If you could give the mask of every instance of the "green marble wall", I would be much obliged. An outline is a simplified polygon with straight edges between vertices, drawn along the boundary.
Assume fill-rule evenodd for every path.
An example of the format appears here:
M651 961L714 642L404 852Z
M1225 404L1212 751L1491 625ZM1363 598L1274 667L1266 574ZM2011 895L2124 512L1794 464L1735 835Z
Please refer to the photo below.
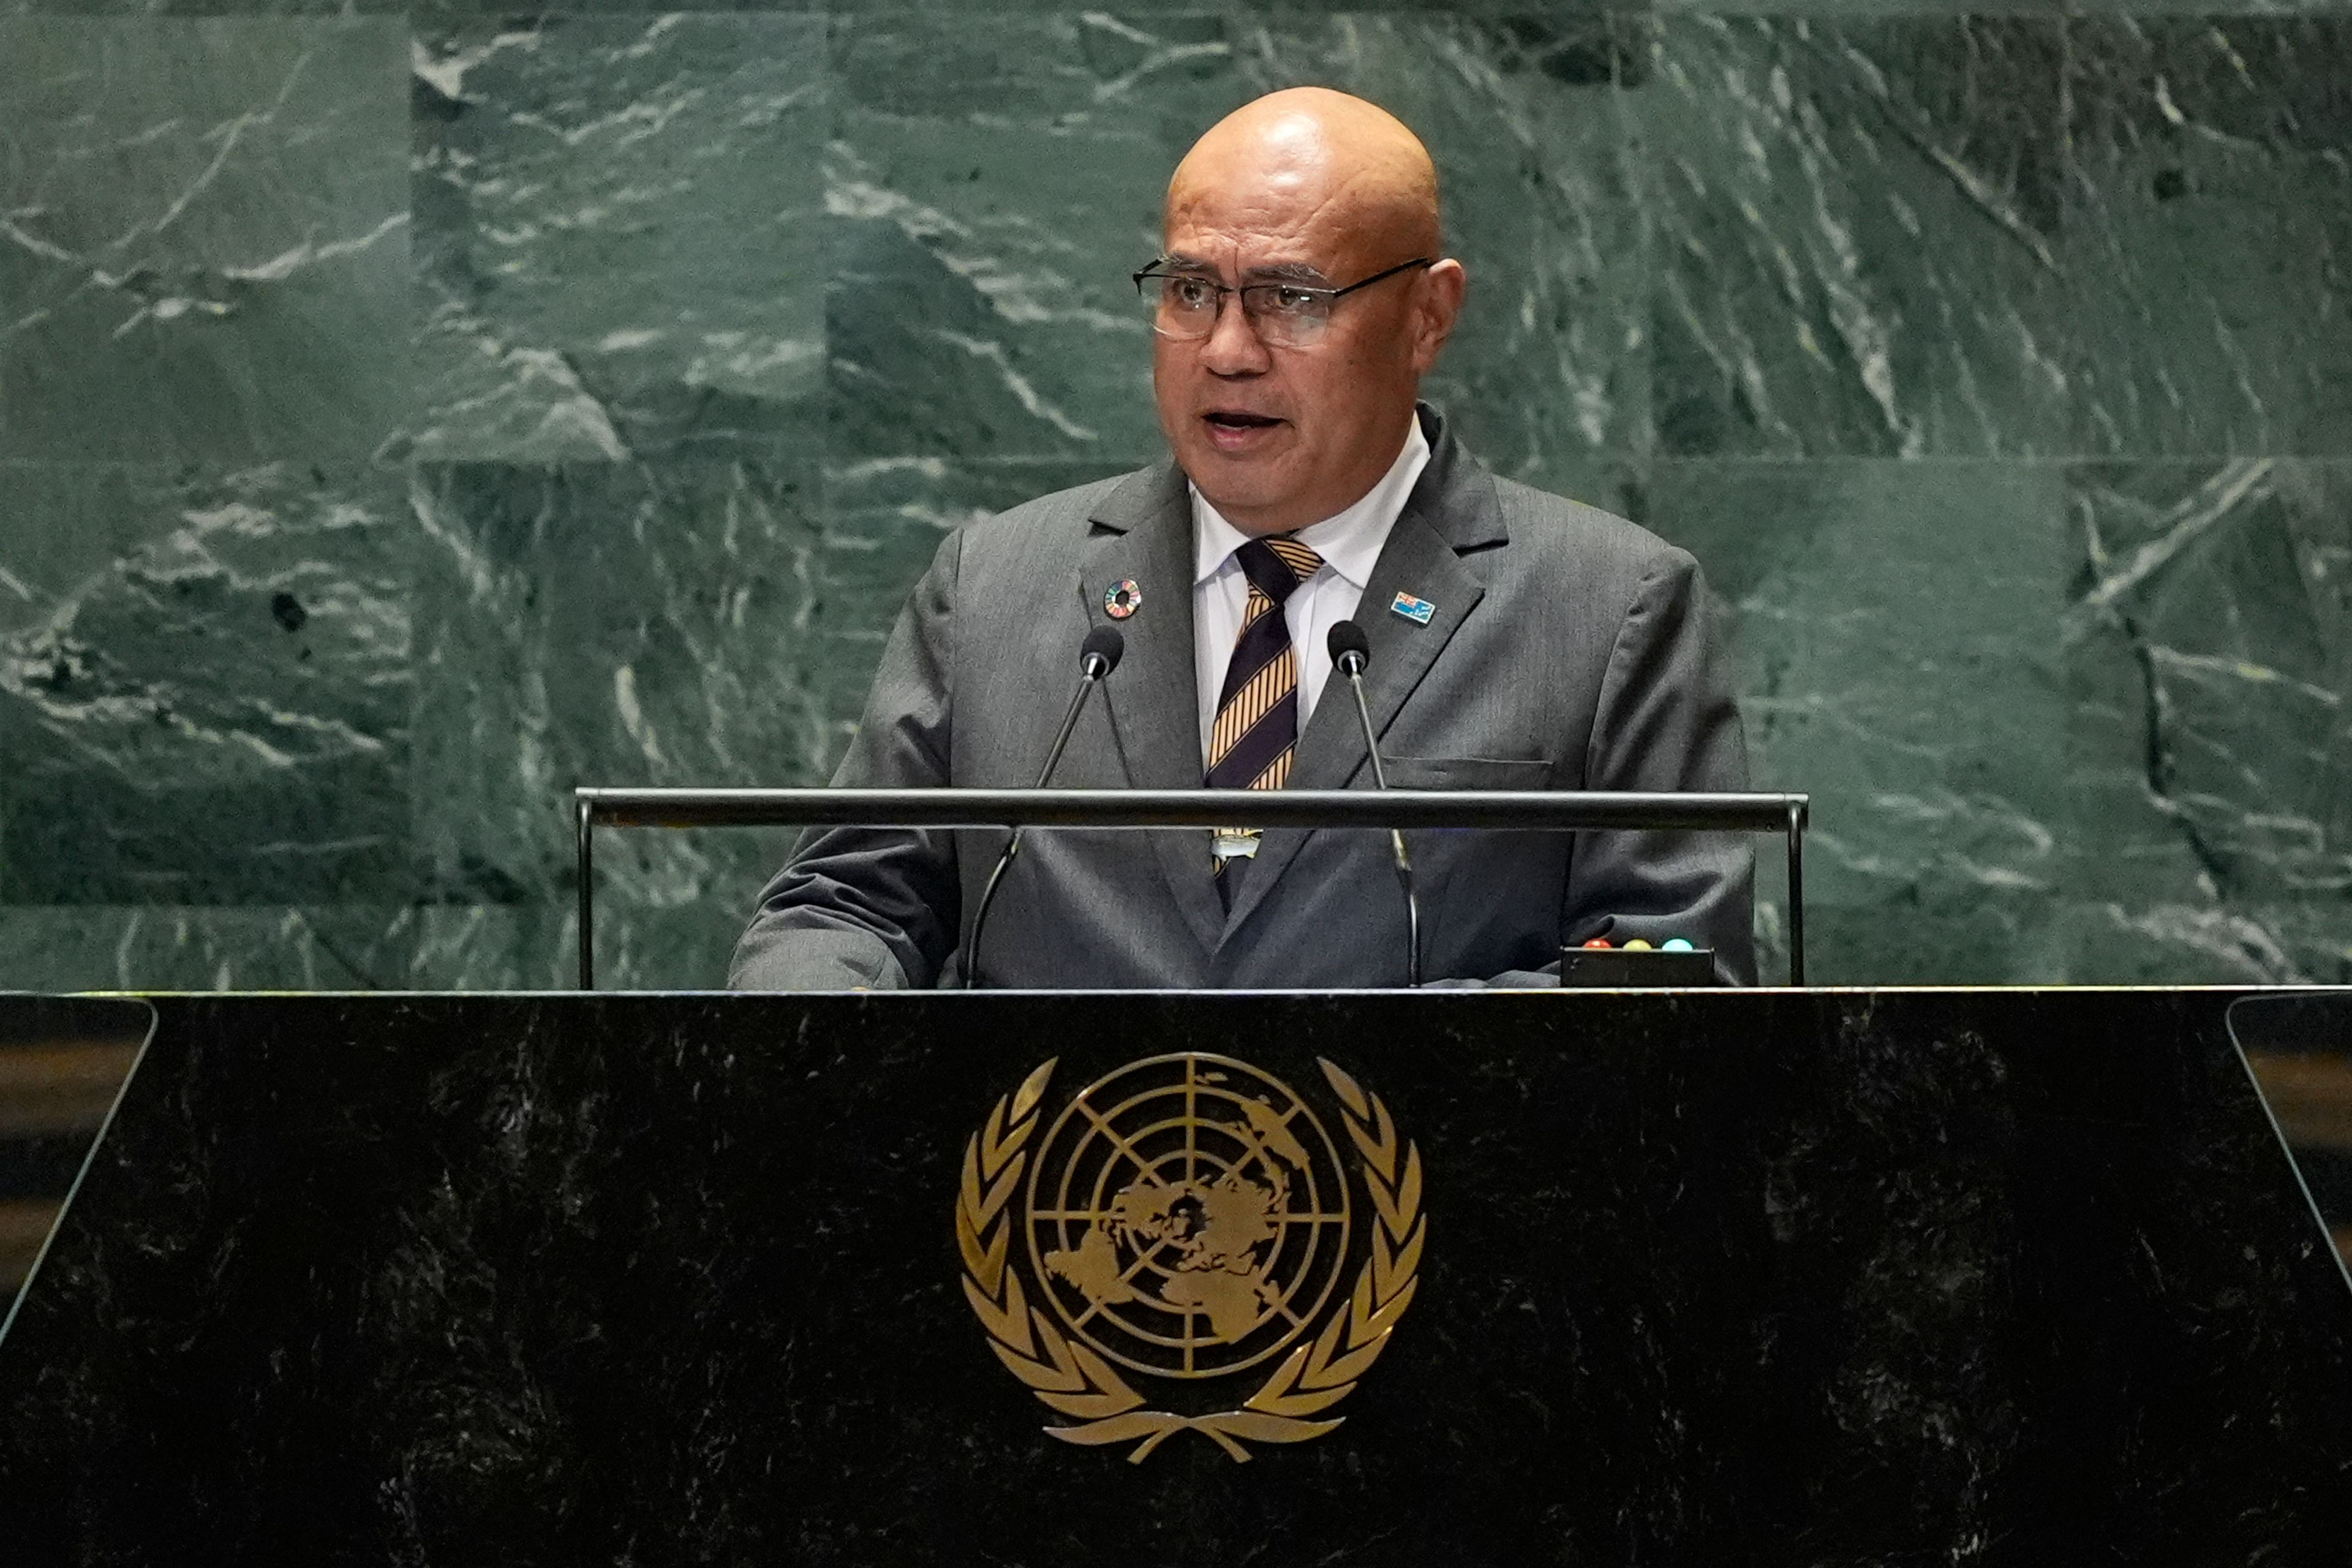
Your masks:
M1473 301L1432 393L1497 468L1632 514L1701 555L1733 626L1759 784L1815 792L1811 920L1816 974L1846 982L2352 978L2352 10L2015 4L1992 16L1863 0L1609 13L1569 5L1070 10L954 4L652 14L585 4L521 19L488 5L289 5L224 16L218 0L0 0L0 987L508 987L564 984L572 939L566 791L575 783L809 784L838 755L893 608L946 528L1031 494L1137 465L1158 447L1125 273L1151 252L1160 184L1192 135L1249 95L1302 80L1362 90L1422 129L1443 164ZM780 837L718 832L607 839L603 973L624 984L710 985ZM1759 922L1776 945L1786 911L1770 878Z

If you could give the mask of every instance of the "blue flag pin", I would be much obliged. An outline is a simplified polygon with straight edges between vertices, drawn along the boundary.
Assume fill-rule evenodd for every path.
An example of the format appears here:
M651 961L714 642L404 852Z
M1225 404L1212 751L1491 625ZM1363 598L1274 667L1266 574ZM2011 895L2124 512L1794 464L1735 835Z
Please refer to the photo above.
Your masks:
M1436 609L1435 604L1401 591L1396 595L1391 606L1392 613L1424 626L1429 624Z

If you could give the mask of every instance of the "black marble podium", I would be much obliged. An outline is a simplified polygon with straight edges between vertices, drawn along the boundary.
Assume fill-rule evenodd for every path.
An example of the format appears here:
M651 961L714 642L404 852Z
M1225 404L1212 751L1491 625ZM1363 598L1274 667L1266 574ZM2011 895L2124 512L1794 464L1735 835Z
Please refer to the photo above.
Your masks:
M0 1559L9 1563L2340 1563L2352 1538L2352 1294L2225 1027L2226 991L1231 995L173 997L0 1353ZM1342 1125L1323 1058L1377 1097L1423 1158L1427 1237L1413 1300L1325 1436L1228 1453L1188 1430L1131 1464L1129 1445L1081 1447L999 1359L966 1297L955 1222L968 1142L1036 1066L1056 1060L1045 1108L1133 1059L1187 1051L1254 1063Z

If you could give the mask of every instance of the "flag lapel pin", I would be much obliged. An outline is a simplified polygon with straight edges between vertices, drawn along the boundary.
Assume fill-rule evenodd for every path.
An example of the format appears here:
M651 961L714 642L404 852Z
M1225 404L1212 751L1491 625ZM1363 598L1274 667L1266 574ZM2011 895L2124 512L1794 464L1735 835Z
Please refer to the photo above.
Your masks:
M1429 625L1437 607L1434 604L1407 593L1399 592L1390 606L1393 613L1416 624L1424 626Z

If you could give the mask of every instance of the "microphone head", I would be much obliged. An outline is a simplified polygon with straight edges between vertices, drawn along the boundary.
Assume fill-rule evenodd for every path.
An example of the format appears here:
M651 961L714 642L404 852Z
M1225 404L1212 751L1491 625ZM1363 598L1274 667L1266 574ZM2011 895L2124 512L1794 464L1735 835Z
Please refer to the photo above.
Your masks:
M1335 665L1350 673L1360 673L1369 663L1370 647L1368 637L1360 626L1351 619L1343 619L1331 626L1327 636L1327 648Z
M1104 679L1114 670L1123 656L1124 637L1117 628L1097 626L1087 633L1081 645L1081 670L1097 679Z

